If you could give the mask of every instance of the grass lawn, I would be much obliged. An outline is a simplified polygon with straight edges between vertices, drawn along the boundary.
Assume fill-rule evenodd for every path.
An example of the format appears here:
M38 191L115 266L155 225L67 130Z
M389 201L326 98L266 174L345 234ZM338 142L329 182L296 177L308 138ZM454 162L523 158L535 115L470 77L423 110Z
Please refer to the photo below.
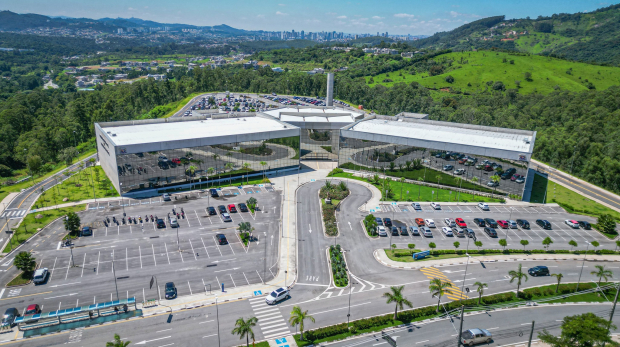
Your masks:
M113 187L102 168L98 166L86 168L75 173L60 184L42 194L34 205L34 209L61 204L68 202L75 202L88 199L120 196ZM67 197L67 202L62 200ZM94 192L93 189L93 180L94 182Z
M69 212L75 212L84 211L86 204L80 204L82 205L73 206L60 209L56 209L39 212L29 213L24 219L18 229L14 230L15 233L11 241L3 251L5 253L9 252L20 244L24 242L35 233L37 232L37 229L42 228L57 218L65 215ZM36 220L35 216L40 214L44 217Z
M569 212L597 217L602 214L611 214L615 219L620 219L620 213L594 201L554 182L549 181L547 195L547 201L556 202L569 211Z
M588 90L587 84L592 83L597 90L603 90L620 83L620 68L599 66L536 55L522 56L501 52L482 51L474 52L467 51L444 54L433 59L444 66L443 73L433 76L429 76L428 72L421 72L413 75L407 70L401 70L382 74L372 77L374 83L370 83L371 76L364 77L370 86L378 84L389 86L399 83L410 83L415 81L426 87L439 89L444 88L452 88L467 92L473 92L490 88L486 83L500 81L504 84L506 89L517 89L516 81L520 81L519 93L527 94L535 92L546 94L554 91L554 86L561 86L561 90L580 91ZM531 75L531 80L527 81L523 75L528 71ZM453 76L454 82L449 84L446 80L446 76ZM392 80L392 82L382 82L385 80ZM511 59L515 64L510 64Z
M30 273L22 272L22 273L18 275L10 281L7 285L7 287L13 286L22 285L26 284L30 282L32 278L32 273Z
M398 250L398 249L394 251L389 249L385 249L386 254L390 260L409 263L410 262L418 262L431 260L435 260L455 258L459 258L466 257L466 255L449 254L435 255L430 255L420 260L414 260L412 256L402 257L398 257L394 255L395 252L400 254L405 253L409 254L412 253L408 250L402 250L404 249ZM419 252L422 250L413 250L413 253Z
M397 181L391 181L390 183L394 196L388 200L408 201L431 202L429 201L446 202L458 202L460 194L460 202L500 202L500 199L496 199L465 193L460 193L445 189L439 189L432 187L423 186L410 183L401 183ZM366 182L368 181L359 177L355 177L350 173L338 173L331 177L340 177L354 179ZM402 196L401 193L401 184L402 186Z

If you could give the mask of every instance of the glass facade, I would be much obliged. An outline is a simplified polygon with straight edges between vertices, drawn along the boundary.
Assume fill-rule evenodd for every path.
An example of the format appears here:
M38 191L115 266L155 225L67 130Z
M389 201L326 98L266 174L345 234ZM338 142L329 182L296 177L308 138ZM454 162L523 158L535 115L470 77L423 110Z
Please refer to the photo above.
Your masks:
M339 130L304 129L301 129L301 160L309 160L320 159L338 161L338 142Z
M265 140L224 144L141 153L123 154L117 156L117 161L121 191L124 193L189 183L207 182L216 179L239 178L243 175L299 166L299 136Z
M437 183L437 176L441 176L439 184L488 192L495 191L521 198L523 193L529 163L525 161L517 161L469 154L461 152L449 152L417 147L356 139L354 138L340 137L339 146L339 167L356 170L383 171L392 176L399 176L418 181L420 177L426 182ZM500 181L496 183L490 178L496 174L500 177Z

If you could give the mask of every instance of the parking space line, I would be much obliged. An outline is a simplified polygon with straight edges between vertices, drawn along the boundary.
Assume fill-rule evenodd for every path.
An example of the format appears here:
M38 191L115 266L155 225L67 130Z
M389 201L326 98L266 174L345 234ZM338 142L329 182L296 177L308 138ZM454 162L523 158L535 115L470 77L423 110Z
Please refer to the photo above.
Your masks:
M65 280L67 279L70 266L71 262L73 259L72 255L70 258L69 264L68 264L66 273Z
M508 229L511 230L518 238L519 240L523 239L517 234L516 230L518 229L514 229L510 228Z
M154 246L152 243L152 248L154 261L155 267L156 265L156 259L154 251Z
M188 288L189 286L190 295L193 295L191 288L191 286L189 280L188 281Z
M248 285L250 285L249 281L248 281L247 277L243 271L243 274L245 278Z
M528 233L526 232L528 231L520 228L517 229L521 231L527 236L533 241L533 240L532 236Z
M201 236L201 240L203 244L203 248L204 247L206 252L208 256L209 259L210 257L210 255L209 254L206 246L203 239L202 238Z
M202 224L196 210L195 209L195 213L199 222L200 226L202 226Z
M180 244L178 244L178 250L182 260L182 262L184 262L183 253L180 249Z
M126 247L126 269L128 272L128 250Z
M109 227L106 227L106 235L105 235L107 238L108 228Z
M189 221L189 218L185 218L187 222L189 227L191 227L191 225Z
M216 247L220 253L221 256L223 256L219 247L219 245L216 239L215 238L214 234L212 237L213 237Z
M83 277L83 274L85 265L86 253L84 255L83 265L82 266L81 277Z
M143 267L142 265L141 252L141 248L139 244L139 256L141 268Z
M193 246L190 238L189 240L190 246L192 250L192 254L194 255L195 259L196 261L197 259L196 252L194 251Z
M235 254L235 253L233 249L231 244L230 243L229 241L228 245L230 246L231 250L233 253L234 256Z
M169 257L166 244L164 241L164 244L166 252L167 258L170 265L170 263Z
M553 242L553 238L547 233L545 229L539 227L539 229L545 233L548 237L552 239Z
M231 281L232 281L235 288L236 288L236 285L233 278L231 274L228 275L231 277Z
M96 270L96 274L98 275L99 265L100 256L100 252L99 250L98 257Z

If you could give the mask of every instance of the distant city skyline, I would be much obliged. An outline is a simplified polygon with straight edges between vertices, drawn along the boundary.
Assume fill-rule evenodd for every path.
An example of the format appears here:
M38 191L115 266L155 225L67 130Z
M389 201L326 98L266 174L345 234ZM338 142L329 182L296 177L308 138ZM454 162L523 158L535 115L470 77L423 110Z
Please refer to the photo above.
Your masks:
M539 1L529 0L512 1L470 0L457 1L453 0L385 0L381 1L365 0L334 2L323 0L308 2L296 2L284 0L264 0L259 3L246 0L222 2L207 2L196 0L186 0L180 3L157 0L134 0L130 1L110 0L103 2L76 0L59 0L52 2L40 0L25 0L3 5L0 10L8 10L19 13L34 13L49 16L83 17L97 19L106 17L137 18L164 23L174 23L207 26L225 24L235 28L250 30L285 31L333 31L349 33L382 33L387 32L391 35L431 35L437 32L451 30L462 25L485 17L505 15L507 19L544 16L560 13L588 12L620 2L602 2L598 0L582 0L578 1L556 0Z

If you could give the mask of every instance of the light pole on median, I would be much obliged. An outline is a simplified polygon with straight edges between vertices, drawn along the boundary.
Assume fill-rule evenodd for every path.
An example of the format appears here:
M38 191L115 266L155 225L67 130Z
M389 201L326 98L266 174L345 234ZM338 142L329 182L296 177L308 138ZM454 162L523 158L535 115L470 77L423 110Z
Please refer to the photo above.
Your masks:
M471 236L473 237L469 237L469 235L467 235L468 239L466 250L466 254L467 258L466 267L463 281L461 294L459 302L460 300L461 302L464 289L466 278L468 266L470 255L468 254L468 250L469 242L471 238L474 238L474 242L476 239L475 234Z
M218 298L216 295L216 301L215 299L216 307L216 313L217 327L218 345L219 346L221 347L220 339L219 326L219 313L218 302Z
M347 327L349 327L350 319L350 308L351 298L352 288L353 284L358 284L355 282L351 281L351 283L349 283L350 290L349 293L348 307L347 322Z
M584 254L584 259L583 257L582 265L579 276L578 282L576 287L575 294L578 290L578 286L579 288L580 281L584 266L586 258L590 243L586 241L587 246L586 251Z
M117 282L117 279L115 273L114 256L114 251L113 249L112 256L113 257L112 264L113 273L115 284L117 297L117 301L120 300L119 297Z

